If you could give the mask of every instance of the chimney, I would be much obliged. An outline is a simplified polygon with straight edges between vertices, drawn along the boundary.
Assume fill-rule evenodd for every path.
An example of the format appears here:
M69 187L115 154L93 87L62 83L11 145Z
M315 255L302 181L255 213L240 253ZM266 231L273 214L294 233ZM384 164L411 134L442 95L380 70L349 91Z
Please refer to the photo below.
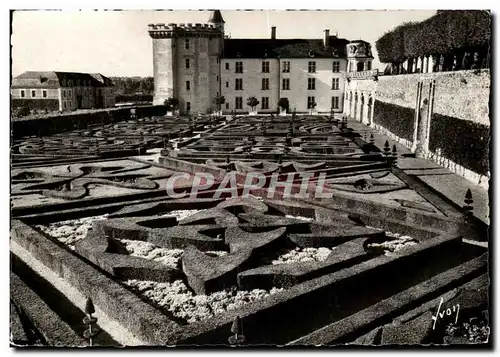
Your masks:
M274 39L272 40L276 39L276 26L272 26L271 29L271 39Z
M325 29L324 32L324 46L327 47L329 46L329 41L330 31L329 29Z

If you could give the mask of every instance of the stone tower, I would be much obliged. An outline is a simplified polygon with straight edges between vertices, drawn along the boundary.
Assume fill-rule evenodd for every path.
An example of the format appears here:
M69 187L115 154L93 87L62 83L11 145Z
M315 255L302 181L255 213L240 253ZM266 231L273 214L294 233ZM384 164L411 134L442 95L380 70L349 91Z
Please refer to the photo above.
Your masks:
M347 49L347 55L348 63L347 72L358 72L370 70L372 69L372 63L373 57L371 51L371 46L368 42L360 40L354 40L356 41L351 41L346 45Z
M181 114L190 114L207 113L215 109L214 98L220 94L220 57L222 52L224 37L224 22L220 10L213 11L207 24L150 24L148 31L153 40L154 84L155 89L153 103L155 105L163 105L165 99L172 97L179 99L179 110Z

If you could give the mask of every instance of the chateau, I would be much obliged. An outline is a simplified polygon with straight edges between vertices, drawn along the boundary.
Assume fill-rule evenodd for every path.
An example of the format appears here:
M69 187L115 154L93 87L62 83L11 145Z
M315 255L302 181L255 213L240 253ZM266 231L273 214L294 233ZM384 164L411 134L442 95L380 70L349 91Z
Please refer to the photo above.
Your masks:
M206 24L149 24L149 34L153 40L154 78L155 88L153 105L162 105L167 98L171 97L179 99L179 109L181 114L210 113L217 109L215 98L222 95L226 100L221 109L225 113L235 112L240 113L249 112L250 108L246 102L249 97L256 97L260 103L256 109L259 113L277 112L279 98L287 98L290 104L290 111L305 112L313 109L317 113L343 112L345 82L347 73L371 70L372 57L370 44L362 40L350 41L330 35L330 30L324 29L323 39L277 39L276 27L271 27L271 35L269 39L231 39L224 35L224 20L220 11L215 9Z

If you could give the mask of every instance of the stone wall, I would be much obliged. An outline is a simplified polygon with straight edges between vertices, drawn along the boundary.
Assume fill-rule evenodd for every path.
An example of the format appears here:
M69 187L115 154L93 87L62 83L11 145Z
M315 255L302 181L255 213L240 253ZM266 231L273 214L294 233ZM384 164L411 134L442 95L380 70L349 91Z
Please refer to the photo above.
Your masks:
M484 187L488 186L489 166L490 115L489 107L491 79L489 70L462 71L386 76L380 76L376 82L374 109L371 119L371 125L395 139L415 152L417 156L433 160L451 170ZM347 102L351 93L366 91L374 82L369 79L354 79L347 86ZM366 121L358 116L359 110L352 113L347 109L351 107L346 101L346 113L357 120Z
M172 97L176 97L176 85L174 75L176 69L174 59L175 53L174 40L170 38L159 38L153 40L153 56L154 78L154 94L153 105L163 105L165 99Z
M433 113L470 121L489 126L490 121L489 116L490 74L490 70L481 70L475 71L465 71L445 72L418 74L387 76L383 76L379 77L376 92L377 100L392 104L415 109L416 105L417 86L419 81L425 81L434 80L436 84L435 89L435 97Z

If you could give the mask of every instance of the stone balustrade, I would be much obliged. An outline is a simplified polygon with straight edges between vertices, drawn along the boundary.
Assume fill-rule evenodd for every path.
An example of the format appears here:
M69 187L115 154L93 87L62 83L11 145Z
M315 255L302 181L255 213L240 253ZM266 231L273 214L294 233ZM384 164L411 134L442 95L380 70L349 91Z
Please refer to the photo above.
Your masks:
M373 70L369 70L356 72L348 72L347 74L347 78L352 79L360 79L373 78L378 76L379 74L378 68Z

